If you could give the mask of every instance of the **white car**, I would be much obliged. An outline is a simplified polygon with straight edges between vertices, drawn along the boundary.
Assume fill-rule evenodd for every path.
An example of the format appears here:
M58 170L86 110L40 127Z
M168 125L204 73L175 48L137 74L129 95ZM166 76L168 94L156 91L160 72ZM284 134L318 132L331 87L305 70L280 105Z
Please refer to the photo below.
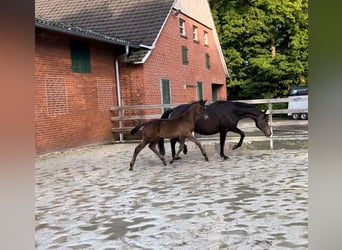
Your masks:
M308 87L306 86L296 86L298 87L293 87L290 89L288 106L289 112L288 111L288 116L292 116L293 119L298 120L298 119L307 120L308 118ZM297 111L290 111L295 109L299 110Z

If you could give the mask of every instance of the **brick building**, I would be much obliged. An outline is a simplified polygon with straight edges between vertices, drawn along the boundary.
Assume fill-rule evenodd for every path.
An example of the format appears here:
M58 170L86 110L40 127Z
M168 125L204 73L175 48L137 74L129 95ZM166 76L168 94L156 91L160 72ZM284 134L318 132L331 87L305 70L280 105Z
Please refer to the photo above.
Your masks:
M210 100L226 99L226 78L228 74L207 0L161 0L103 1L97 0L85 3L81 0L70 1L64 0L47 1L43 0L36 0L35 22L36 26L35 77L36 82L35 105L36 150L37 154L86 145L113 141L111 128L118 125L111 122L110 107L120 105L134 105L188 102L202 98Z

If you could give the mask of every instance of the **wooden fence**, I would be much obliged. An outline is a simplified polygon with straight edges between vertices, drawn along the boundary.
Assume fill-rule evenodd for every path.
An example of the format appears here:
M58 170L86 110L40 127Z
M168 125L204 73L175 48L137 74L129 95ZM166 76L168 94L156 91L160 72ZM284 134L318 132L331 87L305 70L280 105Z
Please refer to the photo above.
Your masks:
M110 110L113 111L117 111L118 115L114 116L114 114L111 118L112 121L118 121L119 127L112 127L112 132L119 133L119 141L122 142L123 140L123 132L129 131L134 127L130 126L124 126L123 123L125 121L134 121L138 120L140 121L152 119L161 117L162 111L165 108L172 108L183 103L178 103L176 104L165 104L143 105L134 105L116 106L112 106ZM272 116L275 114L299 113L308 113L308 109L274 109L272 104L281 103L287 103L290 101L300 101L307 100L308 96L300 96L302 97L288 98L260 99L244 100L237 100L239 101L252 104L268 104L268 108L267 112L269 115L269 123L272 130ZM160 109L160 113L156 114L134 115L125 115L125 110L151 110L153 109ZM270 142L270 147L273 148L273 141L272 136Z

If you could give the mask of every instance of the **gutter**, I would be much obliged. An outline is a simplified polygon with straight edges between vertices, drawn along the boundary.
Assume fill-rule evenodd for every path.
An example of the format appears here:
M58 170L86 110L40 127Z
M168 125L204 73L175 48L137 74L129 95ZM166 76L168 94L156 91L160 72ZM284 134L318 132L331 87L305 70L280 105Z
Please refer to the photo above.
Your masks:
M129 46L127 45L124 47L126 48L125 53L115 58L115 73L117 89L117 96L118 106L119 108L122 107L121 85L120 81L119 62L119 61L124 60L126 59L128 54L129 54ZM123 139L123 132L119 132L119 141L121 142L125 141ZM123 112L120 108L118 112L120 118L123 116ZM119 122L119 128L123 128L122 120L120 119Z
M45 20L41 18L35 18L35 26L39 28L45 29L62 33L90 39L108 43L117 45L126 46L128 45L133 48L137 48L141 47L137 44L132 44L129 42L123 39L118 38L109 36L101 33L90 30L85 29L78 27L74 27L66 25L62 23L59 23Z

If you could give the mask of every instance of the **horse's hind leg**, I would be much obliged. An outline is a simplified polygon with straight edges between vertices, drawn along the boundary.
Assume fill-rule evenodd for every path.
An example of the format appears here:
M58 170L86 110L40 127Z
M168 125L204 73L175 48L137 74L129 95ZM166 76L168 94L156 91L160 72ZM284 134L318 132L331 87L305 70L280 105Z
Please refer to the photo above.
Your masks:
M158 143L159 139L157 140L156 141L149 144L149 148L161 159L165 167L167 165L164 157L162 154L160 154L156 148L156 146Z
M129 171L132 171L133 169L134 163L135 165L136 158L139 153L148 143L146 141L142 141L138 146L136 146L132 159L130 163L130 166Z
M224 158L224 160L228 159L229 157L224 154L224 149L225 143L227 132L228 131L221 131L220 134L220 156Z
M172 157L175 158L176 153L175 150L175 146L177 141L181 141L180 140L179 138L173 138L170 140L171 146ZM187 146L188 145L184 144L183 151L184 154L187 154ZM181 159L178 155L178 158L175 160Z
M191 134L187 136L187 138L196 144L200 149L202 153L205 158L206 162L207 161L209 160L207 155L200 142Z
M184 147L185 137L180 137L179 140L179 148L176 154L174 155L173 156L172 161L171 159L170 164L172 164L174 160L182 159L179 156L179 155L183 149Z
M165 155L164 139L163 137L160 137L158 142L158 146L159 152L161 155Z

